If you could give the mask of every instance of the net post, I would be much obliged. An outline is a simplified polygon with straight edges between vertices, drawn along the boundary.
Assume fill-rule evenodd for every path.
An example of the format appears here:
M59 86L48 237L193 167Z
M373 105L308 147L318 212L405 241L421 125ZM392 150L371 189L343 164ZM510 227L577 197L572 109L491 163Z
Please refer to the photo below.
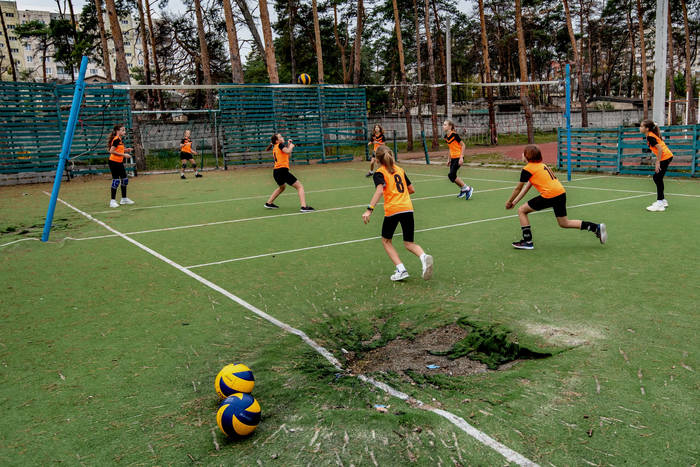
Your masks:
M393 147L395 160L398 160L398 154L397 135L396 137L397 131L395 130L393 130Z
M425 131L421 129L421 137L424 151L425 155L426 165L430 165L429 153L428 152L427 143L425 137Z
M452 89L451 82L452 84L451 71L451 24L449 16L446 19L446 108L447 120L452 120Z
M566 88L565 105L566 128L567 132L567 181L571 181L572 172L571 165L571 81L570 64L566 63L566 79L565 90Z
M52 192L46 218L41 241L46 242L48 241L54 215L55 207L59 192L63 173L68 158L69 158L74 132L76 125L85 86L84 80L88 63L88 58L83 55L81 63L78 80L75 89L69 117L67 124L57 168Z

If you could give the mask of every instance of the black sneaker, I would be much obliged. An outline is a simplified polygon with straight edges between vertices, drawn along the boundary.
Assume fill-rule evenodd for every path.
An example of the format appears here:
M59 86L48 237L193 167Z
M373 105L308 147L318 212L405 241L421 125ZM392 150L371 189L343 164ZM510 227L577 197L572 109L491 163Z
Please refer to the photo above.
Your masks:
M607 240L607 233L606 224L602 223L598 225L598 228L596 232L596 236L599 240L601 244L605 244Z
M195 178L200 178L203 176L199 173L196 173L195 176Z
M301 212L312 212L316 210L313 207L309 206L302 206L300 209Z
M512 242L512 246L517 249L530 250L534 249L534 245L532 241L525 241L524 239L517 242Z
M181 174L180 178L184 180L185 179L186 179L185 175L183 174Z
M264 205L265 208L270 209L279 209L279 206L278 206L273 203L267 203L267 201Z
M369 171L365 176L368 178L373 176L373 172Z

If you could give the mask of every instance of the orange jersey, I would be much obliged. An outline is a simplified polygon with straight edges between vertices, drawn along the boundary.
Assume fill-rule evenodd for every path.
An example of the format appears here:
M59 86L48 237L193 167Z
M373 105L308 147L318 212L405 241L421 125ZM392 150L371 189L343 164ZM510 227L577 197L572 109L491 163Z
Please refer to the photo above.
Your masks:
M289 161L290 155L282 150L285 146L285 143L280 143L273 146L274 169L283 168L289 168Z
M445 136L445 140L448 144L450 157L452 159L458 158L462 155L461 141L461 137L454 131L449 134Z
M377 135L373 134L371 138L371 142L373 143L373 151L375 151L376 153L377 148L382 145L385 144L386 140L384 134Z
M650 149L655 155L658 161L663 161L672 158L673 154L662 139L655 134L650 131L647 136L647 143Z
M116 150L116 151L122 154L125 154L125 147L122 140L119 136L115 136L112 140L110 146L110 150L113 146ZM121 163L125 157L119 155L113 154L110 151L109 159L110 160Z
M520 182L530 182L537 190L543 198L553 198L565 193L565 189L549 167L542 162L530 162L522 169Z
M407 187L411 184L403 169L394 164L394 172L392 175L385 166L381 166L376 170L374 180L377 187L380 183L384 186L383 191L385 216L390 216L398 213L407 212L413 212L413 207Z
M192 142L191 138L187 137L181 140L181 152L192 154Z

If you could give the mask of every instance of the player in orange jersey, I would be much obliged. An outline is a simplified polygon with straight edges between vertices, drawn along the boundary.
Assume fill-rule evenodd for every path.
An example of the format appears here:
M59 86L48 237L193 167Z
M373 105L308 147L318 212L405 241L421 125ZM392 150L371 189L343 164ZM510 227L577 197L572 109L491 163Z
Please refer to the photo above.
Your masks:
M373 175L375 166L377 163L375 154L379 146L385 144L386 140L384 134L383 129L381 125L378 124L374 126L373 133L367 146L373 145L372 155L370 163L370 169L366 176L366 177L370 177Z
M413 208L410 196L415 191L403 169L396 165L391 151L386 145L377 147L376 155L377 161L380 165L374 174L374 181L376 189L366 210L361 216L365 224L369 223L371 214L380 198L384 195L384 207L385 215L382 227L382 243L386 252L396 267L394 274L390 276L392 281L399 281L409 277L408 273L392 243L392 238L397 226L401 224L404 243L406 249L420 258L422 265L422 278L426 280L431 278L433 271L433 257L425 253L421 246L414 242L414 223Z
M197 153L192 146L193 142L190 136L191 134L190 130L185 130L183 138L180 144L181 172L181 179L186 179L185 172L187 162L189 161L195 173L195 178L199 178L202 177L197 167L194 157Z
M465 146L455 129L454 123L450 120L445 120L442 128L446 135L445 138L449 148L449 156L447 164L450 168L448 179L457 185L460 189L457 197L468 200L473 196L474 191L473 187L466 185L462 179L457 176L457 171L463 164Z
M664 211L668 207L668 203L664 196L664 183L663 179L668 167L673 159L673 154L661 138L659 127L651 120L643 120L640 125L640 132L645 135L649 149L654 153L656 159L653 179L657 189L657 200L645 209L649 211Z
M541 152L537 146L531 145L525 147L523 156L527 164L521 171L520 181L505 204L505 209L512 209L525 195L533 185L540 194L518 208L518 213L523 237L521 241L511 243L515 249L526 249L530 250L534 248L528 214L548 208L553 208L559 226L563 228L572 228L591 231L599 238L601 245L607 241L607 233L605 224L598 224L586 221L568 219L566 207L566 193L564 188L550 168L543 163Z
M272 209L280 208L272 202L285 190L287 184L295 188L298 192L301 205L300 212L312 212L315 208L306 205L305 192L303 186L294 175L289 172L289 159L295 145L293 144L291 139L285 143L284 137L280 134L276 134L271 136L271 143L266 150L273 149L274 166L273 169L273 177L278 186L273 192L268 200L264 205L265 208Z
M108 138L109 157L108 164L112 176L111 191L111 197L109 205L112 208L116 208L120 205L131 204L135 202L127 197L127 191L128 179L123 161L125 157L132 157L129 153L133 152L133 148L126 148L124 144L123 139L126 134L126 128L122 125L115 125ZM116 202L116 192L121 183L121 199L119 203Z

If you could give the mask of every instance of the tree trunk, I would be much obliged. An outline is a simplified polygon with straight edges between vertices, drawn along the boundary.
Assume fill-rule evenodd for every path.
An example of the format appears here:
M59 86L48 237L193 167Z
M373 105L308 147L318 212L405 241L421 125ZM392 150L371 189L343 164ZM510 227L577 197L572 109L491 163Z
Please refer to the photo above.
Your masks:
M395 29L397 41L402 88L403 92L403 103L406 122L407 140L407 151L413 151L413 136L410 107L409 94L406 76L404 50L402 40L400 18L397 4L397 0L392 0L395 23Z
M692 61L690 49L690 36L686 0L681 0L685 37L685 75L687 106L688 123L694 122L694 108L692 76L692 71L691 69Z
M11 67L11 71L13 79L13 81L17 81L17 76L16 69L11 47L8 33L4 18L4 14L0 4L0 20L2 25L3 33L5 38L6 46ZM0 75L2 74L0 71Z
M437 37L437 46L440 63L439 73L436 73L436 79L443 83L446 79L446 58L444 38L440 24L440 20L435 0L431 0L435 22Z
M341 43L338 32L337 11L337 5L333 2L334 18L334 33L336 44L338 47L340 53L342 73L343 75L343 83L347 85L350 81L350 71L347 65L345 52L346 52L347 41L344 45Z
M637 0L637 10L639 27L640 37L640 49L642 72L643 94L642 93L643 103L643 118L648 120L648 101L649 97L648 92L647 64L646 55L644 31L643 11L642 9L641 0Z
M528 81L526 50L524 38L524 32L522 24L522 15L521 0L515 0L515 18L518 41L518 51L520 74L520 81L524 82ZM529 104L528 87L523 85L520 88L520 97L525 113L525 118L527 127L528 139L528 144L534 144L534 134L532 122L532 111Z
M417 4L417 0L413 0L414 18L414 24L416 39L416 57L417 79L418 86L416 92L417 115L422 133L424 131L424 124L422 116L422 104L421 100L422 92L421 52L421 42L419 12Z
M246 23L253 37L255 43L259 51L261 56L265 62L267 67L266 49L264 45L259 34L258 30L250 10L247 5L246 0L235 0L244 17Z
M196 18L197 30L200 48L201 59L204 81L205 85L213 85L211 74L210 61L203 20L200 0L194 0L195 14ZM213 108L213 95L212 90L208 89L205 94L206 98L206 106L209 110Z
M273 40L269 14L267 0L259 0L261 26L262 26L265 43L265 54L267 67L269 78L269 82L275 84L279 84L279 78L278 74Z
M363 0L357 0L357 23L355 40L353 54L354 52L353 61L353 84L358 85L360 81L361 63L361 51L364 11Z
M123 37L118 17L114 0L105 0L105 4L110 24L110 30L115 49L116 61L115 73L117 81L130 84L129 72L126 60L124 48Z
M102 3L101 0L95 0L96 13L97 17L101 43L102 52L102 56L104 64L105 76L108 82L112 81L111 65L110 60L109 51L106 32L104 23Z
M139 24L141 35L141 41L143 52L144 69L146 84L151 85L152 84L150 67L150 62L147 35L148 31L146 27L142 0L137 0L137 7L139 15ZM152 109L154 105L154 94L152 90L148 90L147 94L148 98L147 97L148 108Z
M150 32L151 51L152 51L155 70L156 76L156 84L158 85L162 84L161 81L161 73L160 66L158 60L156 44L155 33L151 16L150 0L145 0L146 15L148 23L148 28ZM156 94L158 102L159 109L164 110L165 108L163 100L161 91L157 89Z
M46 59L48 46L44 42L42 49L42 71L43 83L47 83L47 77L46 70L47 72L46 65Z
M289 49L290 55L291 77L291 82L294 83L296 79L296 66L294 54L294 27L293 14L294 16L293 1L295 0L288 0L288 28L289 42L290 46Z
M630 2L626 10L628 26L629 43L630 51L630 62L629 73L627 83L627 97L631 99L632 93L632 86L633 78L635 74L635 60L636 46L634 40L635 35L632 21L631 14L632 3Z
M588 127L587 108L582 72L583 67L581 57L579 53L573 28L571 18L569 7L568 0L563 0L565 11L567 27L573 51L576 68L576 73L578 84L578 95L581 109L582 123L582 127Z
M479 11L481 27L481 35L482 51L486 83L491 83L492 79L491 74L489 53L484 10L484 0L479 0ZM493 145L497 145L497 132L493 93L493 88L489 86L486 88L487 100L488 104L490 144Z
M676 119L676 107L674 102L675 98L675 91L674 76L675 72L674 67L674 60L673 56L674 52L673 41L673 34L671 13L671 9L669 6L667 15L668 27L668 64L669 70L667 82L669 87L670 97L669 107L670 113L670 120L669 125L675 125Z
M439 149L437 116L437 92L435 86L435 63L433 50L432 37L430 26L430 13L429 0L424 0L424 22L428 56L429 60L429 79L431 103L431 112L432 134L431 149L435 151Z
M312 8L314 25L315 43L317 63L318 83L323 84L325 79L324 76L322 48L317 4L317 0L312 0Z
M223 6L230 54L232 74L232 83L244 83L243 74L236 28L230 0L223 0Z

